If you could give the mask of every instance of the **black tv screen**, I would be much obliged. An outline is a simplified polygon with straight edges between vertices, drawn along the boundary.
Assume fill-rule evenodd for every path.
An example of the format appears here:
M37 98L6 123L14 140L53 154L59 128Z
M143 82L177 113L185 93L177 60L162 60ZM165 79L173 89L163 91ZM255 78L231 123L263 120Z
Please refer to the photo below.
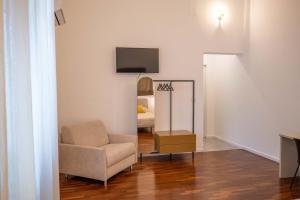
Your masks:
M116 49L116 64L117 72L120 73L159 73L159 49L157 48L131 48L119 47L117 48Z

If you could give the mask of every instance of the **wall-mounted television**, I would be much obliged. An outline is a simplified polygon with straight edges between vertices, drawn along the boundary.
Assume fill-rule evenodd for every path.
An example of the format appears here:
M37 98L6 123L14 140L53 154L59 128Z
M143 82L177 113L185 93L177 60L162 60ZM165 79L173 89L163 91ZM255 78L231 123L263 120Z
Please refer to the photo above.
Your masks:
M157 48L133 48L121 47L117 47L116 50L116 69L117 73L159 73L159 49Z

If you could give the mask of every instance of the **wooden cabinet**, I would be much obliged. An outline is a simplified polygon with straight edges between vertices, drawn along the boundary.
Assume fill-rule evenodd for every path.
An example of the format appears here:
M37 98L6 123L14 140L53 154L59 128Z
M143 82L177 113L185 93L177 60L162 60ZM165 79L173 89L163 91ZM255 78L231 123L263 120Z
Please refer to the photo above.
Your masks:
M181 130L177 131L173 131L171 132L167 131L157 132L155 135L155 146L156 150L160 153L170 153L191 152L195 152L196 150L196 135L189 131Z

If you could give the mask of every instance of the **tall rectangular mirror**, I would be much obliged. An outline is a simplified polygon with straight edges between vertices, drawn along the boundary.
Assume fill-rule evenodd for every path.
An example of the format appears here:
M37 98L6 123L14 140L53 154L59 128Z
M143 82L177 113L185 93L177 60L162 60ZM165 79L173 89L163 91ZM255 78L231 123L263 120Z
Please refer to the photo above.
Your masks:
M147 77L142 77L144 78L139 79L137 89L137 122L138 144L138 148L140 155L145 154L150 154L154 152L155 152L154 142L155 122L155 98L153 82L151 78Z

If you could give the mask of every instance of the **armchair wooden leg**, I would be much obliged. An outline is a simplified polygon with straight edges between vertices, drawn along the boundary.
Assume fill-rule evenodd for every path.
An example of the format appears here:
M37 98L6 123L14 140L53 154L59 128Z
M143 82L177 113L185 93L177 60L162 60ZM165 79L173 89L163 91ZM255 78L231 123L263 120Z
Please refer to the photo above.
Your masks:
M130 166L130 171L134 170L133 169L133 165Z
M294 176L290 185L290 191L292 189L295 179L296 179L299 168L300 165L299 164L295 172Z
M105 180L104 183L105 189L107 189L107 180Z

